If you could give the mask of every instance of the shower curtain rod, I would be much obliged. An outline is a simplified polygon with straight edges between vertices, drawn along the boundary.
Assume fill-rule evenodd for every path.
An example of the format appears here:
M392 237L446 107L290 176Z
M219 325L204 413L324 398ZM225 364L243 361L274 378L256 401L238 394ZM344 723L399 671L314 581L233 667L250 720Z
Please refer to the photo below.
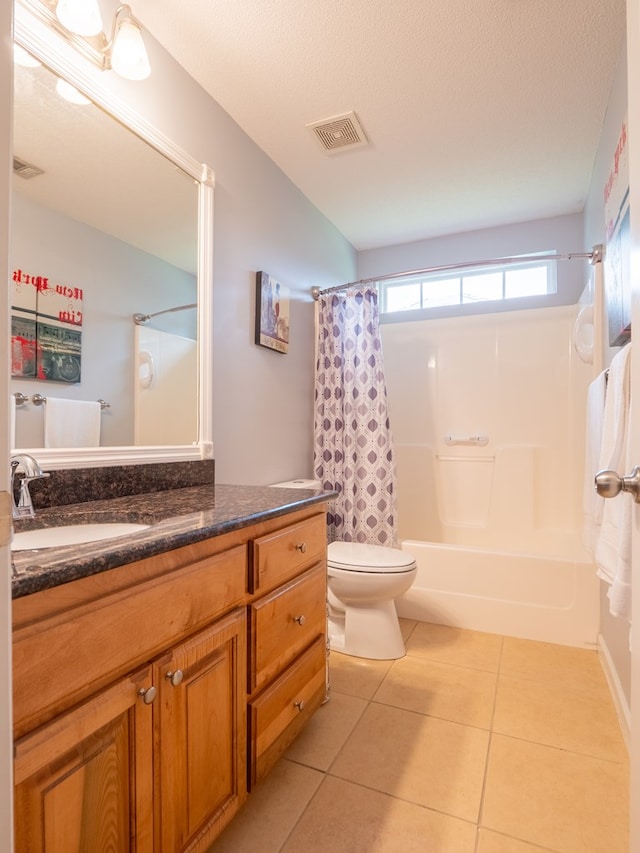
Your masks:
M487 266L493 266L513 264L526 262L524 256L515 256L453 264L449 264L371 277L329 288L321 289L317 286L310 289L315 301L322 294L338 292L358 285L369 284L392 279L448 271ZM591 252L586 252L563 254L539 254L528 256L531 260L562 260L587 259L593 266L603 260L603 244L596 244Z
M134 323L137 325L144 325L149 319L167 313L180 311L197 307L197 303L191 303L193 304L182 305L148 314L136 313L133 316Z

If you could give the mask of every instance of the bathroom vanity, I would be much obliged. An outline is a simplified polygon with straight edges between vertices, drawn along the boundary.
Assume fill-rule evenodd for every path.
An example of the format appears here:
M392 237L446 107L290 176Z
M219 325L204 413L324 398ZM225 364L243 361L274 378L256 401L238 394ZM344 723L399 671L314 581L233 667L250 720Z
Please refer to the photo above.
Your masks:
M316 491L223 486L199 486L46 510L35 520L44 525L123 518L146 519L147 529L134 535L78 546L14 553L13 633L16 851L66 851L205 851L326 697L326 509L330 494Z

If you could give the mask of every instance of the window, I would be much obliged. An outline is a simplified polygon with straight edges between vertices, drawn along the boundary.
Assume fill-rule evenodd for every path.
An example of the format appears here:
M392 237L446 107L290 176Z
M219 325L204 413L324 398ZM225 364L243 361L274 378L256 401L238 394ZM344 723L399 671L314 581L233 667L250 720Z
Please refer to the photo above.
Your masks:
M379 281L380 313L389 313L512 299L556 293L556 262L552 260L535 261L535 255L522 256L522 262L500 265L430 273L423 275L411 275Z

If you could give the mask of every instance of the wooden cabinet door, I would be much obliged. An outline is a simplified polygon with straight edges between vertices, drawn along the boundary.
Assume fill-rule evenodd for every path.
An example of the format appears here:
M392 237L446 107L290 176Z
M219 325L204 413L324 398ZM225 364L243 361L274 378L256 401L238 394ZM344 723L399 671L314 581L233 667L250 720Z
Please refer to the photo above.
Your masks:
M239 609L178 646L153 665L160 696L155 709L158 719L156 733L160 799L157 823L158 850L167 853L183 851L205 851L238 810L246 798L246 707L244 687L246 676L246 615L244 609Z
M78 707L53 719L50 723L17 741L15 745L15 851L19 853L149 853L153 850L153 736L152 705L146 705L138 692L151 687L151 667L147 666L113 685Z

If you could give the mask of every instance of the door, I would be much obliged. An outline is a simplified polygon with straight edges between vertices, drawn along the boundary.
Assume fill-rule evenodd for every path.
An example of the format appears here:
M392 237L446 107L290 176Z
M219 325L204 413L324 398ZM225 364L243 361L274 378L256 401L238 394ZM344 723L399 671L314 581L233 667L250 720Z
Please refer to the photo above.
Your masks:
M0 810L0 850L10 851L12 847L12 781L11 690L11 638L6 626L11 625L11 588L10 552L7 535L2 535L0 541L0 625L4 628L0 633L0 799L3 805ZM8 118L11 114L13 90L12 29L13 3L0 3L0 114L5 116L0 133L0 268L2 275L4 297L0 302L0 326L3 341L9 341L8 284L10 280L9 247L9 208L11 181L10 163L12 140L11 124ZM9 382L8 350L6 346L0 359L0 396L3 401L8 401ZM3 460L9 460L8 417L0 418L0 453ZM8 492L9 465L5 463L0 470L0 491ZM5 515L0 504L0 515Z
M178 646L154 664L154 682L159 688L157 735L160 798L158 819L158 852L205 851L238 810L246 798L246 617L244 609L239 609Z
M15 847L16 853L149 853L153 852L153 730L152 709L143 694L151 685L151 666L129 675L73 710L60 716L15 743Z
M640 0L627 0L627 34L629 149L632 313L632 336L637 339L633 343L631 367L632 396L633 402L631 414L631 439L632 459L635 465L640 465L640 334L640 237ZM637 805L640 801L640 504L635 504L632 538L632 611L635 616L635 626L631 634L631 803ZM640 851L640 809L631 807L631 851Z

